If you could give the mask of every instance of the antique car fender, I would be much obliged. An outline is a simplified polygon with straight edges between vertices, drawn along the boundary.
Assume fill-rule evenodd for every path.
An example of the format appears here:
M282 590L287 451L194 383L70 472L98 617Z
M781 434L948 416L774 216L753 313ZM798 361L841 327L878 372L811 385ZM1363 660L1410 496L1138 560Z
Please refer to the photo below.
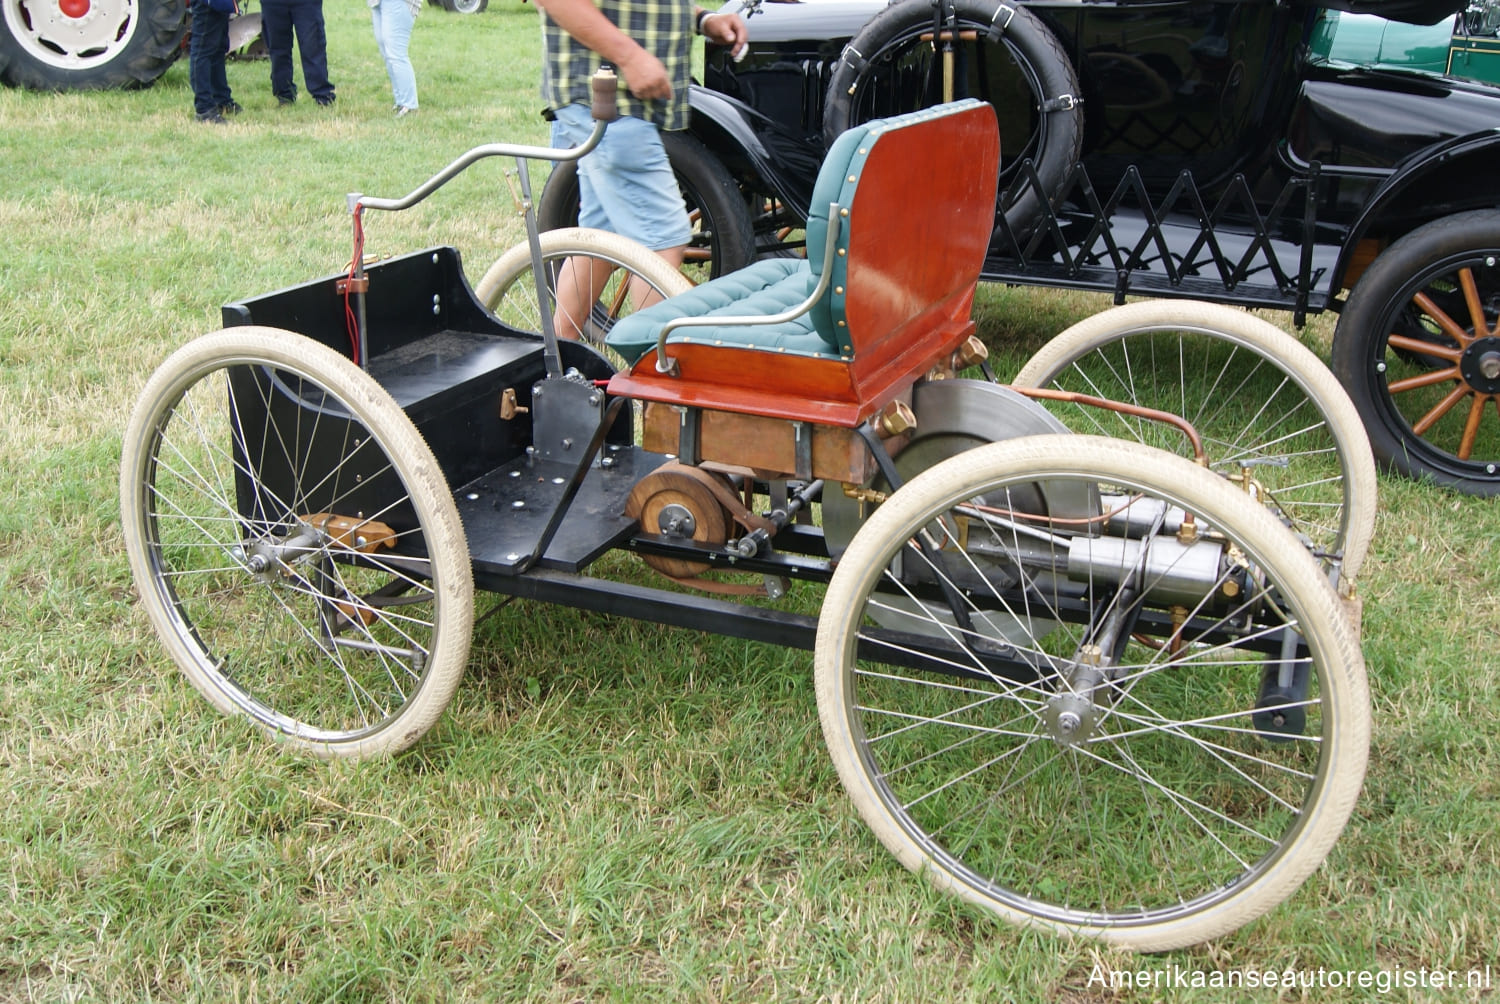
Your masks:
M1500 154L1500 126L1441 141L1406 157L1375 190L1352 225L1331 277L1330 291L1353 286L1363 268L1377 251L1411 230L1434 219L1472 209L1500 207L1500 191L1494 186L1494 165Z
M733 176L751 190L781 199L802 219L808 214L812 186L821 165L821 150L815 142L790 135L770 118L738 100L698 85L692 85L689 96L691 115L689 129L725 166Z

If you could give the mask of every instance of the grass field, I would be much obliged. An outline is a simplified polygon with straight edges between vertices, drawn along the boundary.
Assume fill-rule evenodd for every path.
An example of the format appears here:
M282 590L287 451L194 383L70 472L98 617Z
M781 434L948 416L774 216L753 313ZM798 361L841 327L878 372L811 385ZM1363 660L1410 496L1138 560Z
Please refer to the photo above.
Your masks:
M1369 776L1354 818L1324 866L1282 907L1231 936L1193 949L1141 958L1008 928L931 890L884 851L844 799L821 740L807 654L518 602L478 626L468 674L449 713L413 751L391 761L330 765L288 753L210 709L173 668L138 610L118 528L117 468L125 419L147 375L175 346L218 327L220 304L340 270L352 248L344 193L401 196L471 145L498 140L541 142L536 11L516 0L494 0L487 13L464 18L427 7L412 40L423 111L396 121L363 4L329 5L330 58L338 106L276 108L264 63L231 63L229 80L246 113L224 129L194 123L185 61L145 92L50 95L0 91L0 234L0 763L6 794L0 806L0 1001L760 1001L1475 1000L1495 997L1500 965L1500 507L1384 478L1379 531L1360 586L1375 725ZM410 213L368 218L369 252L454 244L475 275L521 236L501 161L487 161ZM1104 305L1093 297L984 288L979 320L1004 373L1060 329ZM1270 970L1325 984L1282 992L1180 988ZM1380 990L1385 979L1429 979L1429 970L1458 972L1459 987ZM1147 991L1110 985L1122 970L1159 982ZM1302 336L1325 355L1326 318ZM1489 989L1464 986L1469 970L1489 975Z

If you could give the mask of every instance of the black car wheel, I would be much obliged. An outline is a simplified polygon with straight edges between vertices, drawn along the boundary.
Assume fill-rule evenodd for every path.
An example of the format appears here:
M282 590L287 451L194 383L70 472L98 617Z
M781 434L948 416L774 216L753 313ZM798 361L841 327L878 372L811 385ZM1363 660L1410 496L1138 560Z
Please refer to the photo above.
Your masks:
M1500 495L1500 211L1486 210L1453 215L1416 229L1386 249L1362 276L1337 324L1332 351L1333 368L1349 392L1367 428L1375 456L1389 467L1411 478L1427 478L1472 495Z
M755 259L755 239L747 202L727 170L698 139L682 131L660 133L691 219L693 231L685 256L684 271L694 283L742 268ZM548 179L538 204L538 222L543 231L579 225L579 190L576 161L559 162Z
M1018 241L1033 231L1043 215L1044 202L1058 195L1082 149L1081 89L1076 72L1056 36L1041 20L1025 9L991 0L942 0L938 3L911 0L890 6L872 18L848 44L833 69L826 95L822 128L825 146L853 124L931 106L945 100L973 97L992 103L999 118L1002 146L999 211ZM1031 162L1041 189L1026 181L1021 164Z

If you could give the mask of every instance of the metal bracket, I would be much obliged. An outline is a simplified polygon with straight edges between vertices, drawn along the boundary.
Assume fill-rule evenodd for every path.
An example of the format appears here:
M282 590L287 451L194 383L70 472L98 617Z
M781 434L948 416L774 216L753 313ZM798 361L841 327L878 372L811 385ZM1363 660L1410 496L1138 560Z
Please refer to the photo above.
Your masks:
M680 462L689 466L696 466L700 461L701 409L692 406L672 405L679 415L679 429L677 449L677 456Z
M546 378L533 385L531 405L532 425L532 446L538 456L549 460L574 461L588 444L602 421L606 398L605 391L570 370L567 375L557 378Z
M813 429L810 423L803 421L792 421L794 440L794 472L797 479L803 481L810 481L813 477L813 458L812 449Z

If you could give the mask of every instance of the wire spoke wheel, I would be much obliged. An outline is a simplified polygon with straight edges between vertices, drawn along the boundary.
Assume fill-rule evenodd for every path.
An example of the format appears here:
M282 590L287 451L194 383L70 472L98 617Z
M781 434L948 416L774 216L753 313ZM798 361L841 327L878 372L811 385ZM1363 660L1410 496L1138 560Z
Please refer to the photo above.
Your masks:
M1289 896L1324 857L1349 817L1363 777L1369 736L1368 693L1356 639L1333 589L1303 546L1260 506L1193 463L1135 444L1087 436L1036 436L982 447L937 465L907 483L877 509L850 545L827 591L816 646L817 695L825 736L847 792L873 831L903 864L942 887L1013 922L1092 936L1140 950L1164 950L1212 938L1241 926ZM1049 498L1093 497L1092 514L1052 515Z
M1016 374L1016 386L1069 392L1162 411L1185 419L1200 434L1209 468L1264 501L1327 562L1337 562L1345 579L1358 576L1373 536L1377 502L1375 466L1362 420L1337 380L1317 356L1285 332L1237 308L1191 301L1151 300L1106 310L1074 325L1049 342ZM1173 425L1084 403L1044 399L1043 403L1074 432L1120 437L1192 457L1191 442Z
M450 700L465 667L472 621L472 579L461 525L437 463L404 413L374 381L332 350L290 332L244 326L202 337L172 355L149 380L127 429L121 475L122 525L135 582L157 633L186 677L221 711L248 717L275 736L325 757L390 753L409 746L431 726Z

